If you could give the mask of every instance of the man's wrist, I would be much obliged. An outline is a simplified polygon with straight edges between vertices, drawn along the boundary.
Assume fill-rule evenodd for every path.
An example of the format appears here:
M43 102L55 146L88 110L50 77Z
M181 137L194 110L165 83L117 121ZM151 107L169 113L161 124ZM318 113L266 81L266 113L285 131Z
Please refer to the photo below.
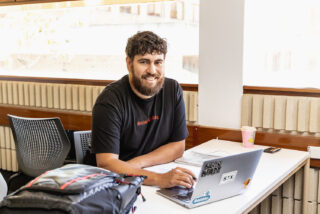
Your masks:
M147 185L156 186L161 186L161 179L162 181L161 176L162 174L149 171L148 172L147 178L144 183Z

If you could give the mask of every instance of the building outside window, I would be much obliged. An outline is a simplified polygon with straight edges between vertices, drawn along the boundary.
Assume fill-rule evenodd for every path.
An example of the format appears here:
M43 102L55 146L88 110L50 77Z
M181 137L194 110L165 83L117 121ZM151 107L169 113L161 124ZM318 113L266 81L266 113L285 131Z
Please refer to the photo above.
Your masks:
M266 1L262 0L246 0L245 17L244 66L244 85L251 85L281 87L303 88L307 87L320 88L320 44L319 40L320 36L320 1L310 0L270 0Z
M180 83L198 83L199 12L194 9L199 7L199 0L178 0L174 1L164 1L145 3L121 4L108 4L102 1L98 4L87 1L77 1L21 5L15 6L0 6L0 74L9 75L57 77L117 80L127 73L125 61L125 46L128 38L138 31L150 30L167 39L168 43L168 54L166 60L166 76L177 79Z

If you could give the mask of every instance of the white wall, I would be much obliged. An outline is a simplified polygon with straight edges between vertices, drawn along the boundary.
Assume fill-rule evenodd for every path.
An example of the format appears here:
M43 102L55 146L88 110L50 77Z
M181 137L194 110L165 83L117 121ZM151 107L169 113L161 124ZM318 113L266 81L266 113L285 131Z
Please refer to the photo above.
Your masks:
M227 128L240 128L241 107L242 85L243 38L244 14L244 8L245 0L200 0L200 35L199 40L200 44L199 57L200 55L199 78L199 124Z

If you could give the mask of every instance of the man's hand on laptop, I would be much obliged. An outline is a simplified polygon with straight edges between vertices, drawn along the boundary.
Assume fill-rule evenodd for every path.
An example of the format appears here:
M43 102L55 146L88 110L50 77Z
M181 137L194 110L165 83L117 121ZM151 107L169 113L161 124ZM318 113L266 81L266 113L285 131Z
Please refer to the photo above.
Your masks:
M179 167L173 169L166 173L160 175L160 177L159 186L162 188L168 188L176 186L183 186L187 188L191 188L193 185L196 179L196 177L193 172L187 169Z

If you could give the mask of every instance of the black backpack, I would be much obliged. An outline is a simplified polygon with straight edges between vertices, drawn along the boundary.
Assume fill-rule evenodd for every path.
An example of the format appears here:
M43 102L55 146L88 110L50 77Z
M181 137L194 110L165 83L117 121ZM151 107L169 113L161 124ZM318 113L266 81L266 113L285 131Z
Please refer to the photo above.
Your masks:
M51 170L39 176L8 196L0 203L0 213L4 214L8 213L12 214L19 213L31 213L35 214L40 213L68 214L85 213L95 214L96 213L125 214L135 210L134 203L141 190L141 185L145 178L144 176L138 176L120 175L101 168L79 164L69 164L57 169Z

